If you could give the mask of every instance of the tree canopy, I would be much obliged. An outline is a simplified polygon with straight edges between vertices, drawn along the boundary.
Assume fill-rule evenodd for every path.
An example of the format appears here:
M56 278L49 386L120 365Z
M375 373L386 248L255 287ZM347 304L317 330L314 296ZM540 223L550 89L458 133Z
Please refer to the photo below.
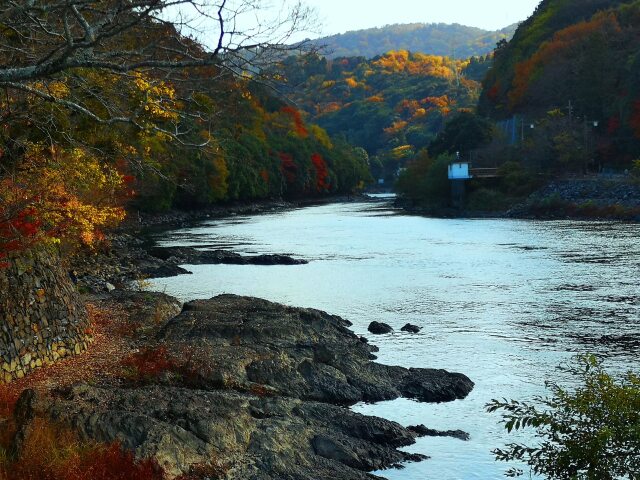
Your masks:
M0 185L0 256L40 243L91 244L101 237L101 230L122 220L126 207L159 210L180 206L194 208L225 200L320 194L356 189L368 180L368 165L350 145L331 139L322 129L305 123L298 111L274 97L266 86L273 78L266 68L289 52L300 51L301 45L283 44L291 33L306 26L311 14L297 2L286 12L278 11L271 22L260 0L67 0L15 0L0 6ZM254 28L241 32L236 25L242 15L258 13L263 20ZM201 43L203 19L215 37L214 43Z

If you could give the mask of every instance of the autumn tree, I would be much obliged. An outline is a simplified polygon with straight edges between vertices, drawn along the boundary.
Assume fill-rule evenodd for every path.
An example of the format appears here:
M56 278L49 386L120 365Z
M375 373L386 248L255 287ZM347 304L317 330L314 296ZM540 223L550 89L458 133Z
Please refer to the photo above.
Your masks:
M204 186L190 185L193 195L183 201L198 201L214 198L225 198L230 187L227 158L222 153L220 118L230 105L226 100L247 94L247 81L269 81L263 67L300 45L286 46L285 41L310 20L309 11L295 2L287 13L274 12L273 20L240 30L244 15L269 16L260 0L11 0L0 4L0 281L0 326L5 333L16 330L10 319L18 314L32 329L44 314L44 324L54 328L60 322L82 335L84 318L76 298L69 298L74 289L58 258L61 248L95 244L104 228L116 224L124 218L123 202L136 190L155 185L164 189L166 170L176 157L188 157L190 163L176 163L171 174L180 187L184 177L202 177ZM30 365L26 347L9 354L3 351L3 364ZM70 347L80 354L85 338L72 338ZM54 348L41 339L36 347L39 352ZM47 313L32 314L37 305L44 306Z
M64 195L51 195L48 182L35 182L35 171L55 172L66 159L92 158L107 177L119 178L120 185L110 185L112 199L125 181L125 169L116 167L117 160L141 166L166 142L203 146L210 143L217 112L203 106L186 70L201 69L200 79L212 82L223 76L251 73L253 78L261 78L263 67L294 47L283 44L292 33L307 27L311 13L299 3L291 4L288 15L277 16L243 32L236 27L244 16L266 11L260 0L136 0L70 0L62 2L51 0L17 0L4 3L0 8L0 89L4 90L0 102L1 122L4 133L0 161L0 179L4 186L0 207L0 230L3 234L3 250L27 246L37 240L36 231L46 224L46 231L65 239L81 232L60 216L42 214L48 209L47 202L70 205ZM102 202L92 214L85 203L79 202L76 210L65 217L85 218L85 222L101 226L105 217L116 219L121 213L107 214L100 209L110 202ZM72 191L83 186L73 184L77 179L61 175L57 187L77 199ZM87 234L88 224L80 236L85 239L96 237ZM90 164L79 159L77 164L81 169ZM121 135L109 136L117 128Z

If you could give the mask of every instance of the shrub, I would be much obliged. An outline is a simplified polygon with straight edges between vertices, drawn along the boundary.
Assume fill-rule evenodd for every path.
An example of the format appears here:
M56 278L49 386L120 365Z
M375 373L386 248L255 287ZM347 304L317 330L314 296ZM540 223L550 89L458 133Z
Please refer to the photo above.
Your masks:
M165 474L153 459L137 461L132 453L122 449L118 443L102 444L86 441L81 441L75 432L67 428L40 418L35 418L18 456L14 459L6 454L0 456L0 478L6 480L162 480Z
M640 159L632 161L632 167L630 172L633 180L638 183L640 183Z
M159 378L162 374L169 373L174 373L178 371L179 367L175 361L170 356L166 348L161 346L153 348L145 348L138 352L132 354L123 360L122 365L129 370L129 376L136 381L147 381Z
M532 473L546 476L550 480L592 480L635 479L640 478L640 377L630 372L618 380L608 374L594 356L579 357L578 366L570 366L568 370L578 379L580 385L574 390L569 390L553 382L548 382L547 387L551 393L550 397L536 399L540 406L514 400L504 401L494 400L486 406L489 412L501 411L504 425L508 432L530 428L534 429L537 437L534 447L514 443L507 445L505 449L497 449L493 452L499 461L521 461L529 465ZM512 467L506 474L511 477L523 475L523 470Z
M511 203L510 198L501 192L496 190L484 188L480 188L469 195L467 206L469 210L483 212L494 212L507 209Z

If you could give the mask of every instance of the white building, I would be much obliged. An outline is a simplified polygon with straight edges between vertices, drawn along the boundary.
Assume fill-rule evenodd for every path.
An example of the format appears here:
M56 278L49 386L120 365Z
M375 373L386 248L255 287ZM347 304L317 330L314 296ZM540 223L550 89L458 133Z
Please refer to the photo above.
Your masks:
M460 162L449 165L448 170L448 178L451 180L465 180L473 178L470 173L470 164L467 162Z

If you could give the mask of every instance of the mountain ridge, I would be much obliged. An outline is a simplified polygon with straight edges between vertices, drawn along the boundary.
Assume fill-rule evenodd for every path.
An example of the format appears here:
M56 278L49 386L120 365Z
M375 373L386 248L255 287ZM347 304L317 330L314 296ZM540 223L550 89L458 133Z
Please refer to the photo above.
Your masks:
M352 57L374 58L393 50L405 50L442 56L454 56L458 58L468 58L474 56L483 56L492 52L499 40L510 40L519 24L512 24L502 29L493 31L455 23L451 24L443 23L417 23L393 24L365 29L348 31L343 33L326 36L310 41L319 48L327 58Z

